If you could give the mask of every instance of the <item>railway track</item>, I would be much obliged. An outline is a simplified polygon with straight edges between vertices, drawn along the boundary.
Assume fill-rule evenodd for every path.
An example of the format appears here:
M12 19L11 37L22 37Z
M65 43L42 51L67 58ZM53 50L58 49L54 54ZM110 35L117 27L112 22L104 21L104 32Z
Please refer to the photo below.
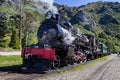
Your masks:
M105 63L101 66L92 74L91 75L90 77L85 80L101 80L101 76L102 77L104 73L111 64L113 60L111 60Z
M82 64L71 65L63 67L62 67L58 69L52 69L46 72L41 72L37 71L37 72L32 71L26 72L21 72L20 66L14 68L10 67L12 68L8 68L0 70L0 77L1 79L0 80L2 79L3 80L31 80L35 78L40 78L38 77L42 78L47 76L51 74L58 74L58 70L65 70L70 69L76 66L86 64L84 63Z
M48 72L45 73L37 72L37 73L36 72L30 72L30 73L23 73L20 71L20 66L18 66L14 68L11 67L11 68L8 68L8 69L6 68L6 70L1 70L1 68L0 68L0 80L46 80L49 79L49 76L51 78L50 80L56 80L56 78L54 78L58 76L58 80L64 79L64 77L67 75L68 76L70 77L69 75L71 75L72 74L72 76L74 75L75 77L76 73L79 73L79 76L81 76L81 75L86 75L86 74L88 75L88 74L90 74L90 77L89 77L87 79L86 78L85 79L83 78L82 80L93 80L94 79L94 80L100 80L101 79L101 77L104 74L104 71L106 71L107 67L109 67L109 65L111 65L112 62L112 59L111 60L108 60L104 62L103 60L102 65L101 62L100 63L101 65L97 65L97 66L96 65L94 67L96 67L96 69L90 67L87 67L87 69L85 68L85 70L84 69L79 71L73 71L73 72L70 71L71 72L65 73L64 74L63 73L61 74L61 73L58 73L59 70L67 70L68 69L68 70L79 65L83 65L83 64L77 64L77 65L65 66L65 67L61 67L62 68L56 69L55 71L54 69L50 70ZM90 73L89 72L85 73L86 72L86 70L89 70L92 71L92 74ZM95 70L95 72L94 71L92 71L92 69ZM85 73L85 74L81 74L81 73ZM72 80L72 77L70 79ZM63 76L63 78L61 76ZM98 77L96 78L96 76ZM60 77L61 79L59 79ZM85 71L85 72L82 72ZM97 68L97 67L99 67ZM91 62L91 61L90 61ZM84 63L85 64L85 63ZM99 64L99 63L98 63ZM104 69L105 69L105 70ZM104 70L104 71L103 71ZM78 74L77 74L78 75ZM87 77L87 76L86 76ZM81 77L80 77L81 78ZM79 79L78 79L79 80ZM80 80L81 80L81 79Z

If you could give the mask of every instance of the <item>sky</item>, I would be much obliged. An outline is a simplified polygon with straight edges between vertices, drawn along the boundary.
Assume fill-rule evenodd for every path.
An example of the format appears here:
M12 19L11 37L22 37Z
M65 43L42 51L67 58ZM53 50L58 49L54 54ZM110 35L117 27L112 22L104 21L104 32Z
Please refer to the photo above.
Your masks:
M54 0L55 3L62 4L70 6L79 6L84 5L88 3L100 1L104 1L115 2L120 2L120 0Z

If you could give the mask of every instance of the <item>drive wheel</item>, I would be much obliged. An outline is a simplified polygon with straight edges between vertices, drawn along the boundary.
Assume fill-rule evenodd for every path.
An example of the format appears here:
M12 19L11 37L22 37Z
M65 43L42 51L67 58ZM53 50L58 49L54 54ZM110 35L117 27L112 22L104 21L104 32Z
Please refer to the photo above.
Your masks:
M86 63L87 61L87 57L85 55L84 58L83 57L82 63Z
M69 63L70 65L74 65L75 61L73 58L70 58L70 62Z
M59 56L57 55L55 55L55 60L53 62L53 68L56 69L60 67L60 61L61 61Z

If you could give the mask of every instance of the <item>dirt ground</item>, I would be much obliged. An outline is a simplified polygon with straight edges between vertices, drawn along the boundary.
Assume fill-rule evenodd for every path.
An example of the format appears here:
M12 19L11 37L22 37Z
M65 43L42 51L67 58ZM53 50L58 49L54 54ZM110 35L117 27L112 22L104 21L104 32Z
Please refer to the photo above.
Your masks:
M93 66L89 67L89 66L85 68L82 70L72 71L63 73L59 73L55 71L50 71L47 73L40 73L40 72L38 73L34 72L36 73L31 72L33 73L22 73L20 70L20 66L16 66L6 67L0 68L0 80L97 80L99 74L102 74L102 70L104 70L108 64L109 64L113 61L116 60L117 57L114 55L110 55L110 59L108 59L102 62L99 62ZM97 79L96 77L97 75Z

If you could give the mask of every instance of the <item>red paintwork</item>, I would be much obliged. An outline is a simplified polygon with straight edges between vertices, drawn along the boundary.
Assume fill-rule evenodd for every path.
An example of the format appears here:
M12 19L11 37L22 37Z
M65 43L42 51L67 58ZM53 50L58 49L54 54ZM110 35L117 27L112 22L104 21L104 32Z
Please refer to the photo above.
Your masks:
M25 55L26 54L30 54L38 56L41 60L42 59L54 60L55 50L53 49L49 49L35 48L31 48L33 49L28 49L24 50L23 48L21 55L23 58Z
M78 55L74 54L74 58L77 60L82 60L82 56L80 55Z

